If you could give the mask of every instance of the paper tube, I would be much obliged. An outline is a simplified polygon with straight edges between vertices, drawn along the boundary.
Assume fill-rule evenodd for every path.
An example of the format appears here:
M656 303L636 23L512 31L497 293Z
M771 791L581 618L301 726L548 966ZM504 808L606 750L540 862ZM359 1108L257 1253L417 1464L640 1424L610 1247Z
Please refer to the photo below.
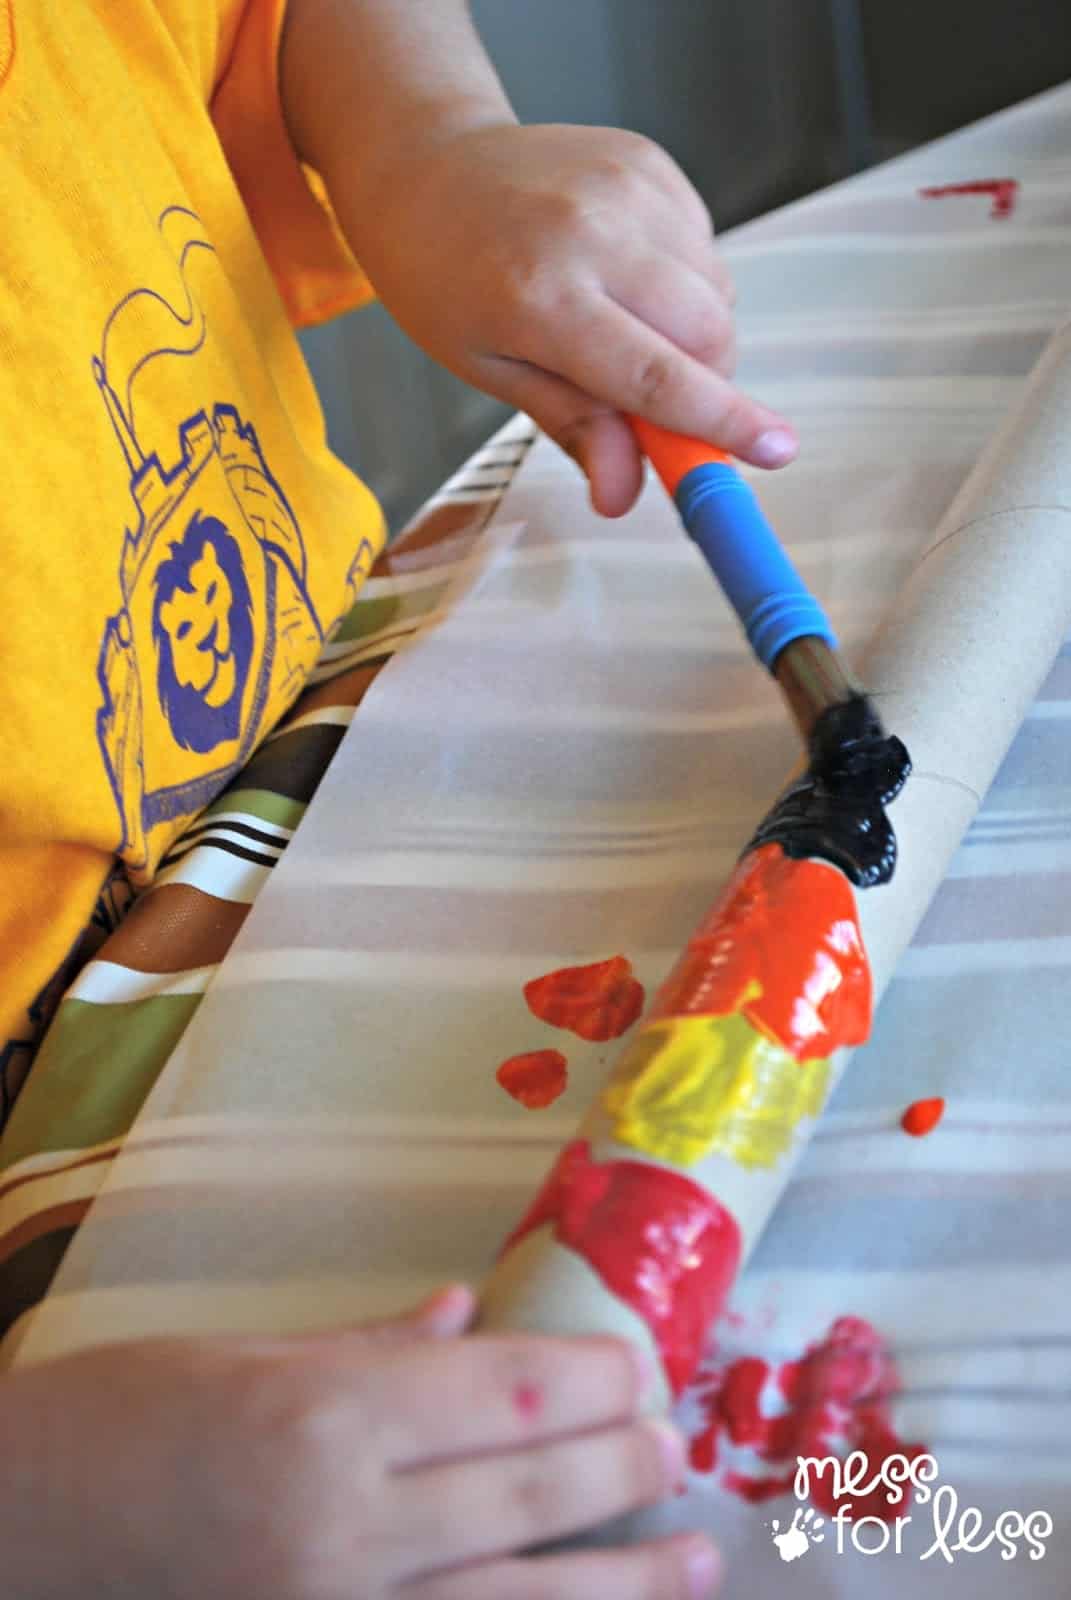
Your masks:
M898 864L891 883L855 894L877 1002L938 889L956 850L1071 626L1071 328L1070 323L1054 336L1031 376L1024 399L984 452L954 500L865 658L861 678L888 731L904 739L913 760L913 774L888 811L899 842ZM481 1292L481 1326L564 1334L601 1333L627 1337L646 1350L661 1371L648 1325L608 1288L580 1255L558 1243L548 1225L530 1232L502 1256ZM800 1123L793 1146L774 1168L746 1168L721 1155L706 1156L686 1171L736 1217L741 1233L741 1266L752 1251L815 1124ZM596 1104L580 1128L595 1161L651 1159L609 1137L607 1116ZM668 1408L671 1393L664 1377L647 1397L650 1410ZM853 1052L841 1050L832 1060L831 1090Z

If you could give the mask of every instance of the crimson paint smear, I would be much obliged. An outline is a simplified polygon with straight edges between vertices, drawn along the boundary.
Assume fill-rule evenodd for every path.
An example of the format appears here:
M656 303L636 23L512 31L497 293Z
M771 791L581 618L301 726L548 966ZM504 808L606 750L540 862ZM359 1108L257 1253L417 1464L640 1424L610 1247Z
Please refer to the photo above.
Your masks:
M993 179L949 184L923 188L919 191L921 196L928 198L940 198L953 195L989 195L993 201L989 217L996 219L1007 217L1013 213L1018 195L1019 183L1013 179Z
M723 894L692 939L655 1000L651 1016L724 1015L737 1011L799 1060L826 1058L839 1047L863 1042L869 1035L872 1004L871 976L859 927L853 890L843 872L821 860L789 858L775 842L748 853L739 864Z
M901 1455L910 1461L925 1453L925 1445L900 1441L892 1426L888 1405L900 1387L898 1370L875 1329L859 1317L837 1318L824 1339L809 1347L802 1358L773 1367L757 1357L740 1358L715 1375L710 1388L696 1396L708 1423L691 1445L691 1465L697 1472L711 1472L716 1465L721 1441L752 1448L760 1460L781 1469L765 1476L726 1472L723 1486L756 1503L793 1491L798 1456L846 1458L852 1451L864 1451L872 1478L890 1455ZM830 1516L842 1507L849 1518L874 1516L890 1522L907 1511L911 1484L904 1484L904 1497L894 1506L884 1483L865 1496L834 1496L832 1475L811 1473L811 1499L817 1508ZM775 1402L784 1408L772 1415Z
M633 1025L644 1007L644 988L633 976L631 962L619 955L602 962L559 969L531 981L524 986L525 1001L536 1017L552 1025L570 1030L586 1040L602 1042L619 1037Z
M905 1111L901 1118L901 1126L905 1132L915 1137L922 1137L934 1130L943 1115L945 1108L945 1100L939 1096L913 1102Z
M657 1346L672 1393L679 1395L692 1378L701 1359L708 1331L720 1312L738 1269L741 1241L736 1220L698 1185L679 1173L646 1163L623 1160L593 1163L588 1140L575 1140L565 1147L531 1207L505 1243L502 1254L536 1228L550 1223L559 1242L584 1258L612 1293L632 1308L646 1323Z
M530 1109L542 1109L554 1102L565 1090L567 1082L567 1058L560 1052L552 1048L515 1055L504 1060L496 1070L496 1080L512 1097Z

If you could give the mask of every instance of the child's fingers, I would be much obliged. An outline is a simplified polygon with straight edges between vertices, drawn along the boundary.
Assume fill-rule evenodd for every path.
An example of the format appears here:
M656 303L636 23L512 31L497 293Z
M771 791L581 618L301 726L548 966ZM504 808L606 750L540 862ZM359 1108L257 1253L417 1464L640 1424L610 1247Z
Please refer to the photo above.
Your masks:
M735 371L736 345L734 320L727 300L707 279L688 266L666 256L655 256L631 265L611 284L611 297L618 305L689 355L729 380Z
M705 278L731 307L736 302L736 291L730 268L717 246L712 226L694 227L683 214L679 202L674 196L659 191L642 217L636 217L638 245L659 249L668 257L681 262Z
M624 417L615 412L580 419L563 430L563 444L579 463L589 480L591 503L596 511L609 518L623 515L633 506L644 484L644 464L634 433Z
M321 1329L259 1341L257 1346L283 1356L305 1344L328 1346L342 1341L360 1348L399 1345L407 1342L455 1337L465 1332L475 1315L476 1297L470 1286L453 1282L440 1288L415 1305L392 1316L363 1322L355 1326L339 1328L337 1324Z
M668 207L646 219L641 238L637 242L645 249L654 249L696 272L732 307L736 303L737 292L730 268L717 246L713 233L701 234L681 227L680 213Z
M462 1283L451 1283L441 1287L428 1296L404 1316L405 1320L430 1337L443 1338L459 1335L467 1329L475 1315L476 1297L470 1286Z
M363 1401L381 1439L385 1467L403 1471L436 1461L533 1444L559 1434L619 1424L634 1415L642 1392L637 1365L627 1346L616 1340L592 1338L569 1340L531 1335L475 1335L465 1340L405 1346L379 1363Z
M664 1422L644 1421L493 1456L443 1464L393 1478L391 1518L401 1541L399 1578L412 1577L435 1568L523 1549L585 1530L665 1497L682 1481L685 1450L679 1435Z
M460 1283L443 1286L418 1303L395 1316L364 1323L344 1334L360 1341L378 1344L400 1343L405 1341L452 1338L464 1332L474 1318L476 1299L471 1287Z
M625 514L635 502L643 485L643 462L637 443L623 416L612 407L598 401L565 380L528 363L504 358L483 358L477 378L480 386L531 416L538 426L578 463L590 481L592 505L601 515L614 517Z
M581 407L586 407L588 414L575 415L555 432L547 430L559 445L576 460L589 480L591 503L602 516L615 517L625 514L634 504L642 488L644 479L643 461L634 435L625 418L619 413L608 411L590 412L591 401L582 396Z
M758 467L783 466L796 455L795 435L784 418L755 401L605 295L575 296L564 301L559 317L541 322L539 355L519 348L518 355L560 376L599 402L711 443Z
M732 309L738 299L736 286L730 267L718 248L712 236L702 239L691 237L683 238L677 233L659 241L663 249L671 256L682 261L707 280Z
M407 1600L608 1600L703 1600L718 1593L722 1564L716 1549L703 1536L679 1535L623 1549L495 1561L420 1580L405 1589Z

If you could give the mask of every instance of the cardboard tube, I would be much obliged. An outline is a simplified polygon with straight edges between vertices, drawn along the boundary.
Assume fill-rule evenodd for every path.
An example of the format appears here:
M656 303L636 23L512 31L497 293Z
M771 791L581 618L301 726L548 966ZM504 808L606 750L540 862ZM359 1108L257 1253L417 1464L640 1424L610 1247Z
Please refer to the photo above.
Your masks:
M913 774L888 811L899 842L898 864L890 884L856 892L860 923L871 966L876 1004L940 885L948 865L1071 626L1071 327L1070 323L1054 336L1030 378L1023 401L987 447L944 517L866 657L861 677L888 730L904 740L913 759ZM628 1337L654 1353L647 1325L543 1225L502 1257L482 1290L481 1325L560 1333L601 1332ZM720 1154L706 1157L685 1171L735 1217L741 1233L741 1265L753 1249L815 1124L800 1123L793 1147L774 1168L746 1168ZM580 1129L596 1161L652 1159L611 1139L606 1116L596 1104ZM668 1405L670 1388L665 1384L648 1396L651 1410ZM840 1051L832 1063L831 1090L853 1052Z

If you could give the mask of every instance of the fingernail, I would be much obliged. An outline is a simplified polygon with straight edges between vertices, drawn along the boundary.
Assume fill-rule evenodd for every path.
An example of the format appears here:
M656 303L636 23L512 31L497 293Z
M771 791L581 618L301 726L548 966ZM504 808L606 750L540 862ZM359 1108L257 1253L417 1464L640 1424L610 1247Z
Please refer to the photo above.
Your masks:
M759 436L754 445L751 454L751 460L760 467L772 468L786 464L796 456L798 448L794 435L786 429L776 428L765 431Z
M650 1421L648 1425L656 1436L662 1459L665 1478L668 1484L675 1488L684 1480L687 1451L687 1444L681 1432L671 1423L661 1418Z
M471 1307L471 1292L465 1284L450 1284L434 1292L423 1302L418 1311L418 1317L421 1322L429 1323L436 1327L451 1326L456 1322L463 1307L467 1310Z
M721 1568L720 1558L712 1545L707 1540L697 1540L690 1543L685 1554L685 1562L690 1600L708 1600L714 1594Z

